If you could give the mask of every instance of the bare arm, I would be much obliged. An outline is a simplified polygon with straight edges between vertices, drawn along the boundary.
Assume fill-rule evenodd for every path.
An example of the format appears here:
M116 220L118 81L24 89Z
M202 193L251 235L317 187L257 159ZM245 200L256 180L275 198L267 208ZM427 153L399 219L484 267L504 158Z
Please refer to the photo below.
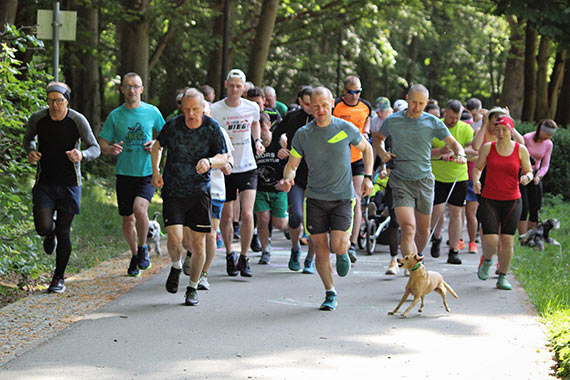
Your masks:
M362 190L363 196L369 196L373 191L373 185L371 177L373 172L374 158L372 147L364 137L363 137L358 145L354 147L363 153L363 157L365 169L365 175L370 176L364 178L362 185Z
M123 149L122 145L123 143L122 141L115 143L111 144L111 142L102 138L99 138L99 142L101 153L115 156L121 153Z
M160 172L159 165L161 157L162 152L162 148L159 142L155 140L155 142L152 146L151 152L152 176L152 185L157 188L162 188L164 182L162 176Z
M533 176L532 167L530 161L529 153L527 149L524 145L519 145L519 156L521 163L523 175L520 178L520 183L524 186L531 182L533 180Z
M449 146L452 149L456 156L455 162L459 164L463 164L467 162L465 151L461 144L451 135L448 135L444 140Z
M474 168L472 173L473 181L473 189L476 194L481 194L481 186L480 179L481 173L486 163L486 160L489 153L491 144L487 143L480 149L479 153L479 157L475 167Z
M261 127L260 126L259 121L255 121L253 122L252 123L251 130L251 134L254 141L254 145L256 149L256 154L259 155L263 154L265 150L265 148L262 143L260 136Z

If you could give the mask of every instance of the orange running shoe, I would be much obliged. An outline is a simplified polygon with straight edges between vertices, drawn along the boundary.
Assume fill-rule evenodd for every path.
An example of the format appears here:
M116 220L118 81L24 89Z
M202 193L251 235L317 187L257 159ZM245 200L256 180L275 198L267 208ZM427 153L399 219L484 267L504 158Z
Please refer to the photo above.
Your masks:
M465 249L466 247L465 243L463 239L459 239L458 245L457 246L457 250L460 250L458 251Z
M468 245L469 248L468 251L471 254L477 254L478 252L478 248L477 243L473 242L472 244L471 241Z

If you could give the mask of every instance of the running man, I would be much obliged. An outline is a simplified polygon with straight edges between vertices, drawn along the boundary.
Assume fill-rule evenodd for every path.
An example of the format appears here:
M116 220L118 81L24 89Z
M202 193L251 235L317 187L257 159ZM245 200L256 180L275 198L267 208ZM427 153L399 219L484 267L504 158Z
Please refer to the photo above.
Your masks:
M308 168L308 181L305 200L306 212L305 224L316 249L316 267L326 291L325 301L320 306L320 310L334 310L337 306L337 293L334 286L330 256L331 251L336 254L336 268L338 276L345 277L349 272L351 264L347 252L350 245L350 236L352 224L355 193L352 184L352 173L350 163L351 146L355 146L360 151L364 153L364 161L365 171L363 185L363 195L369 195L373 192L372 176L373 158L372 147L353 124L332 116L332 111L334 99L330 90L324 87L317 87L312 92L311 103L314 119L295 133L289 160L284 170L284 177L281 188L287 192L294 185L295 173L303 157L306 161Z

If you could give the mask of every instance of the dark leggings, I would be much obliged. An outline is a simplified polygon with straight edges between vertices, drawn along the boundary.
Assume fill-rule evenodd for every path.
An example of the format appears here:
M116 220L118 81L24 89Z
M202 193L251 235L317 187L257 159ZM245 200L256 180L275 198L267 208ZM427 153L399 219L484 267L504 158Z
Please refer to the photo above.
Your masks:
M396 216L393 205L392 190L390 186L387 186L385 192L384 197L384 201L388 207L389 213L391 219L388 225L386 232L388 236L390 251L390 255L395 258L398 254L399 238L399 225L397 221Z
M491 234L497 234L514 235L517 229L518 223L520 219L520 214L522 207L522 202L520 198L515 200L494 200L481 197L481 201L478 209L479 217L484 235Z
M299 227L303 221L303 208L305 189L298 185L294 185L290 190L288 194L289 216L289 226L291 229L295 229Z
M537 186L531 181L528 185L524 186L520 185L519 187L523 204L522 205L522 210L520 220L522 221L526 221L528 216L528 220L532 222L538 223L539 219L539 215L541 207L543 195L543 188L541 180Z
M44 237L54 232L57 238L56 257L56 268L53 276L59 278L64 278L64 273L69 260L72 249L70 234L71 225L75 214L64 213L58 211L55 223L53 219L54 209L48 208L44 208L40 209L33 209L34 221L36 230L39 235Z

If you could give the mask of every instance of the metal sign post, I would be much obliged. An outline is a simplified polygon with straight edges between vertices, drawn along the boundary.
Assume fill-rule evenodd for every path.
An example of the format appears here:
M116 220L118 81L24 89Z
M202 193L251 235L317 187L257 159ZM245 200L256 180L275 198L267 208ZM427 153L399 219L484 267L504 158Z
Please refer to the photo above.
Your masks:
M54 79L56 82L59 81L59 39L59 33L60 23L59 16L60 6L59 1L54 2L53 17L53 29L54 51L54 58L53 67Z

